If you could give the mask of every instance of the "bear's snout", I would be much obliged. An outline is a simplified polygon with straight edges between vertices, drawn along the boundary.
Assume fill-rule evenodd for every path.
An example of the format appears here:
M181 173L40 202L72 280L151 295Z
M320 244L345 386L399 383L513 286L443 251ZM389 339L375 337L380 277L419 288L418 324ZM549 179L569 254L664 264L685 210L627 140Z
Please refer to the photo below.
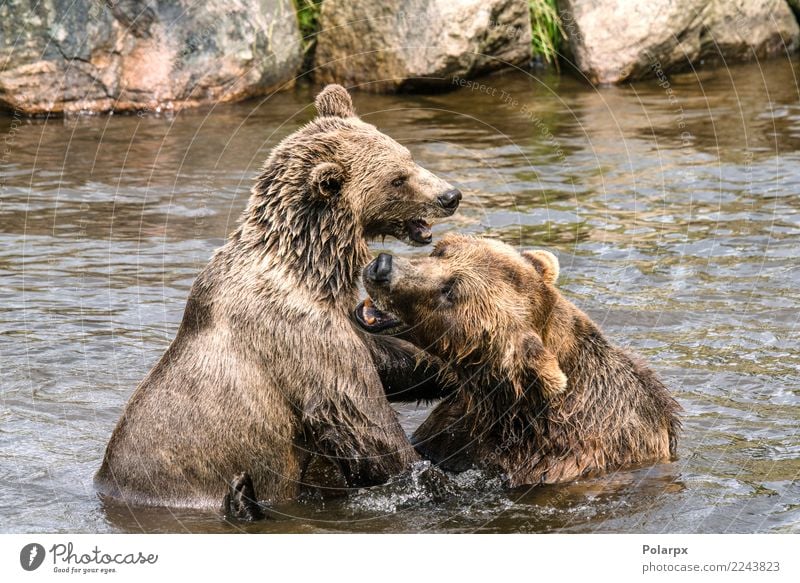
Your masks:
M367 280L373 283L388 283L392 269L392 256L385 253L381 253L366 267L364 275Z
M456 189L450 189L437 197L437 201L442 208L452 213L457 209L462 198L462 194L460 190Z

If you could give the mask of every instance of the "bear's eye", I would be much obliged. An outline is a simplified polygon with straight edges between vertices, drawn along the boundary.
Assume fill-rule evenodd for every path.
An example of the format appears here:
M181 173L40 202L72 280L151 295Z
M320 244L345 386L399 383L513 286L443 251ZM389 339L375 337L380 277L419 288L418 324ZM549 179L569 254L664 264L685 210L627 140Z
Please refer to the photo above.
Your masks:
M448 282L442 286L441 291L440 289L441 297L447 302L452 304L455 300L456 296L453 282Z
M391 183L393 187L398 188L402 186L406 183L407 177L403 176L398 177L391 181Z

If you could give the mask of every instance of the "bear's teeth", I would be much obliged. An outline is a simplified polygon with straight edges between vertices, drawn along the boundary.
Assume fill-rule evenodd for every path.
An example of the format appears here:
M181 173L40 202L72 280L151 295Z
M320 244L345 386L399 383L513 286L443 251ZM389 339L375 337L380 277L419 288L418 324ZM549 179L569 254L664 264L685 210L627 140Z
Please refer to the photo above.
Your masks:
M372 325L375 324L376 320L377 319L373 316L368 316L365 320L365 321L368 325Z

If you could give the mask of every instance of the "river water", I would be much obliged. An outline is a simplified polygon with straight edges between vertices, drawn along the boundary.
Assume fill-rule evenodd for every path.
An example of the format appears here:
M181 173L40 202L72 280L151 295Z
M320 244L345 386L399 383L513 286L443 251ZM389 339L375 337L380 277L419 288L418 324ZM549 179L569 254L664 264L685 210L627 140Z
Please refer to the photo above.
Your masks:
M551 248L561 260L561 289L618 343L642 354L661 375L685 409L678 461L572 484L504 491L493 478L473 471L456 477L456 496L445 502L433 502L412 478L337 501L292 503L273 509L274 520L254 525L231 525L213 512L107 506L93 492L92 478L111 432L131 392L173 338L193 278L231 230L245 204L251 182L271 147L313 115L313 88L304 87L266 99L172 116L104 116L43 120L0 117L4 145L0 221L0 532L476 532L800 532L800 347L797 331L800 302L800 108L797 79L800 62L785 60L677 75L668 80L595 90L570 77L508 73L483 79L485 87L429 96L354 96L361 116L409 147L420 163L460 187L466 196L459 213L434 229L437 236L451 229L493 235L515 245ZM399 406L401 420L410 433L426 416L425 407ZM389 241L372 247L404 255L429 252Z

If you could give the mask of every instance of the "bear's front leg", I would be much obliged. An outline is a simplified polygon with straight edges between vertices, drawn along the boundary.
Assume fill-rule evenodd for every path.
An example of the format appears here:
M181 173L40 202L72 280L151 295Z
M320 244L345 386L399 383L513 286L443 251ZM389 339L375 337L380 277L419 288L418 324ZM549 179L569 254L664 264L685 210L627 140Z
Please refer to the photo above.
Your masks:
M370 398L365 395L354 395L352 391L342 390L335 399L326 399L305 409L303 417L305 440L316 452L338 466L349 488L367 487L385 483L392 477L407 471L419 457L402 430L391 407L379 393Z
M443 470L451 472L462 472L474 467L479 463L476 448L482 440L481 435L476 436L472 434L474 420L462 395L454 394L435 407L431 413L413 434L411 441L418 453L425 459L429 460Z
M379 375L387 398L391 402L428 402L445 398L456 391L458 384L457 377L443 361L405 341L395 337L365 334L364 339Z
M545 347L540 336L532 331L525 334L520 343L522 347L522 356L518 358L522 365L520 370L513 366L509 367L509 375L516 384L527 387L532 379L538 379L541 393L544 398L549 400L565 392L568 384L568 379L562 370L555 354ZM509 361L514 363L518 353L513 349L509 354Z

